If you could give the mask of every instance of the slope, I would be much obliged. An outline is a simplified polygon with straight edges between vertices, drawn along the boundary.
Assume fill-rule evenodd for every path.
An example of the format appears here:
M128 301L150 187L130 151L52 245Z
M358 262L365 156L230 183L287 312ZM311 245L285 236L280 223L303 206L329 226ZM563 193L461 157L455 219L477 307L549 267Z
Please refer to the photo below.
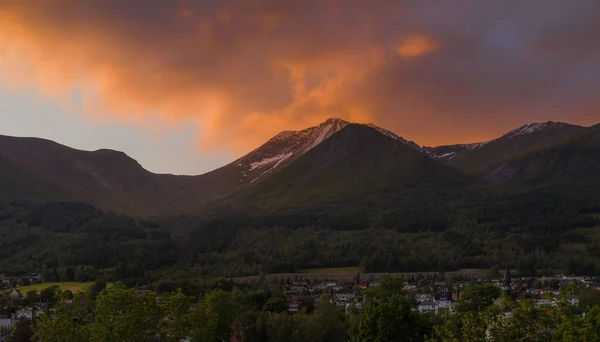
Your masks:
M377 225L387 225L400 227L397 218L411 211L412 220L406 220L400 225L405 226L423 224L424 229L428 229L427 213L442 213L455 203L463 198L466 193L474 191L477 181L459 171L430 158L401 142L381 134L376 130L365 125L351 124L267 179L222 200L207 209L208 216L220 213L230 216L234 214L240 215L242 221L253 222L249 217L261 217L258 221L267 225L285 220L298 221L298 225L317 219L327 220L334 226L344 225L362 227Z
M482 174L491 166L500 162L523 156L529 153L556 146L585 131L584 127L554 122L528 124L505 134L501 137L487 142L447 146L432 148L426 148L425 151L434 158L439 159L464 171L474 174Z
M591 191L590 186L600 186L600 137L600 124L586 129L581 133L562 143L552 147L532 152L523 156L497 163L487 170L484 177L489 180L498 184L510 184L524 186L553 186L557 187L569 186L572 192L575 188Z
M420 189L442 185L464 185L466 178L456 171L424 156L417 151L401 143L380 134L374 129L361 125L354 124L348 126L301 158L284 170L250 191L254 193L251 198L277 198L277 202L294 204L306 201L323 201L328 198L335 199L360 196L381 190L398 190L414 188Z
M3 171L4 177L0 178L0 200L66 200L87 202L103 208L136 214L149 214L161 208L171 207L177 204L177 200L172 194L171 179L166 176L155 175L143 169L138 163L121 152L102 150L92 152L76 150L47 140L34 138L19 138L0 136L0 157L4 164Z
M484 268L509 262L524 270L536 268L563 268L578 272L580 251L586 251L591 240L582 230L594 229L599 220L589 214L600 202L599 198L586 197L586 193L543 188L487 186L471 176L431 158L366 126L353 124L346 127L267 179L214 204L205 212L195 216L171 218L162 224L182 233L182 254L184 258L206 266L205 271L240 275L256 273L263 269L273 272L291 272L302 268L355 266L361 264L373 272L439 270L463 268ZM594 258L596 266L585 264L586 269L600 268L600 258Z

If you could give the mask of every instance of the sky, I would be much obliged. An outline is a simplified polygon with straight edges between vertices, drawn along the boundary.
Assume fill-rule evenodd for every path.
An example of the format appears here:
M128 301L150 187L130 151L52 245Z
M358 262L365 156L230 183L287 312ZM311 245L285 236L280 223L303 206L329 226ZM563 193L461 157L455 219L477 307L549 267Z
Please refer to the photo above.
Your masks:
M274 0L102 0L0 0L0 135L44 137L72 147L89 150L108 148L124 151L154 173L199 174L225 164L255 148L280 131L311 127L331 117L380 125L422 145L431 146L489 140L523 124L551 120L591 126L600 120L600 2L596 0L376 0L316 0L296 1Z

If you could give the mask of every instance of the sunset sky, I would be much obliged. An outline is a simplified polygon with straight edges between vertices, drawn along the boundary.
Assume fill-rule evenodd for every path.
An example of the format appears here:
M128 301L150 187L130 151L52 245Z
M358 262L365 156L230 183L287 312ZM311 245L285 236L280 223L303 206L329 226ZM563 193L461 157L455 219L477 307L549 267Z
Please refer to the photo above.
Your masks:
M310 127L332 117L377 124L424 146L489 140L525 123L553 120L588 125L600 122L600 0L307 0L303 1L261 0L0 0L0 135L45 137L79 149L111 148L126 152L151 171L194 175L216 168L250 151L280 131Z

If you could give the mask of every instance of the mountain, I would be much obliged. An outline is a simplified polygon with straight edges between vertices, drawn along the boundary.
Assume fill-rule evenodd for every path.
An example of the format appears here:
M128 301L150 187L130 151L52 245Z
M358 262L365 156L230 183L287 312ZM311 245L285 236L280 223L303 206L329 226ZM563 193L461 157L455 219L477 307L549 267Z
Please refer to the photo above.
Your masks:
M229 164L208 173L196 176L159 175L149 172L133 159L121 152L109 150L87 151L76 150L44 139L28 138L0 137L0 162L2 166L0 182L0 200L66 200L90 203L101 208L135 215L152 216L170 213L193 212L201 209L209 202L224 199L248 188L252 188L278 174L352 124L344 120L331 118L316 126L299 131L283 131L258 148ZM508 168L506 162L529 155L534 152L557 146L582 133L586 128L562 123L549 122L524 126L489 142L438 147L432 148L420 146L380 127L370 124L360 126L371 130L369 139L386 138L409 150L411 154L438 160L458 169L498 184L512 183L514 167ZM368 158L374 151L360 150L365 154L359 162L377 169ZM344 166L348 174L357 174L364 171L349 164ZM370 149L395 149L388 144ZM362 135L357 142L369 146ZM259 188L263 189L274 184L270 182ZM365 184L372 184L372 180L360 180ZM289 178L289 172L298 172L293 169L284 173ZM387 158L403 158L407 156L391 156ZM437 162L427 167L437 168Z
M452 270L460 268L488 268L494 264L510 263L525 271L545 267L586 273L600 267L600 251L592 244L599 231L600 196L593 188L557 186L554 178L544 187L519 186L511 187L495 187L426 155L365 125L350 124L266 179L220 200L198 215L168 219L163 224L182 236L181 252L185 260L195 260L201 265L218 265L218 270L227 274L255 274L263 269L273 272L294 272L299 269L361 265L374 272L437 270ZM597 138L591 134L570 148L567 143L556 146L551 158L540 158L541 167L533 169L538 175L524 169L523 176L541 177L549 170L554 174L569 172L592 181L599 170L593 162L600 153L593 149L588 152L596 156L591 159L585 156L585 147ZM554 170L556 160L565 159L578 148L577 164L564 163ZM522 165L529 167L535 164L534 152L526 155ZM588 254L596 255L583 262L578 258ZM587 173L582 166L586 164L592 168ZM207 272L217 268L206 266Z
M378 130L366 125L349 124L278 172L268 178L225 199L222 203L233 204L222 211L233 212L237 210L233 207L242 208L248 212L264 213L274 211L286 210L296 212L304 210L310 207L325 212L330 209L339 212L355 210L363 211L365 205L375 207L382 211L389 210L394 211L414 205L427 206L424 202L435 197L439 200L443 198L455 198L478 183L476 178L465 175L460 171L428 157L403 141L383 134Z
M318 125L299 131L283 131L272 138L266 143L241 158L223 168L237 169L241 177L238 183L253 183L273 172L286 166L350 124L350 122L341 119L331 118ZM412 147L417 150L421 148L414 143L408 141L389 131L369 123L368 126L373 128L379 132L379 133Z
M600 225L600 159L600 126L588 128L553 123L527 126L481 146L463 145L465 152L453 159L465 163L470 157L477 169L464 172L461 164L449 165L393 133L368 125L351 124L333 119L304 131L282 133L246 156L226 166L200 176L155 175L121 152L105 150L90 152L76 150L42 139L0 137L0 237L0 270L27 272L34 270L75 267L114 268L115 280L128 276L137 278L167 268L189 267L190 274L235 276L271 272L291 272L312 267L337 267L362 265L370 272L412 271L448 271L463 268L487 268L509 263L521 270L564 269L569 273L588 274L600 272L600 244L596 243ZM493 186L490 181L507 186Z
M424 148L425 153L446 163L469 173L481 175L493 165L537 151L559 145L585 131L585 127L556 122L544 122L525 125L509 132L498 138L490 141L478 143Z
M70 200L90 203L102 208L143 216L156 215L183 210L195 210L205 202L225 197L266 178L276 171L280 170L351 123L338 119L329 119L319 125L300 131L286 131L280 133L258 148L237 160L216 170L197 176L160 175L149 172L133 159L121 152L109 150L81 151L47 140L35 138L21 138L0 136L0 161L4 175L0 180L0 199L11 200ZM384 129L371 125L383 134L418 149L417 144L411 143Z
M600 180L598 176L600 172L600 124L583 130L577 130L578 134L565 142L497 163L487 169L484 178L494 183L502 185L510 184L530 186L554 186L569 185L572 191L574 187L582 187L591 190L590 186L600 186Z
M162 206L169 206L169 190L166 183L167 179L144 170L137 162L121 152L109 150L100 150L91 152L76 150L47 140L34 138L17 138L0 136L0 159L4 165L10 165L12 171L4 170L5 177L0 180L2 184L0 193L3 199L18 200L22 199L43 200L71 200L91 203L101 207L138 213L149 211Z

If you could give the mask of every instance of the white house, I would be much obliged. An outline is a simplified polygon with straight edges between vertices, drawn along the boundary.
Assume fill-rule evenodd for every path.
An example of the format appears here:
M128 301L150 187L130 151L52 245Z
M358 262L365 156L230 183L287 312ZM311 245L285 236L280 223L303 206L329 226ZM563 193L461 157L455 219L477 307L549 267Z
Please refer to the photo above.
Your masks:
M575 306L579 305L579 301L580 302L578 297L573 295L571 295L568 301L569 301L570 304Z
M23 319L32 320L33 318L33 310L31 309L26 309L22 310L18 310L16 313L16 318L19 319Z
M438 304L432 301L425 301L418 304L418 309L419 313L434 312L437 314L439 310L439 308Z
M5 327L10 327L11 325L11 319L5 318L0 318L0 328Z
M538 298L540 299L535 299L535 306L537 307L550 305L551 303L552 302L548 299L544 298Z
M419 303L425 302L428 301L433 301L433 296L430 294L417 294L415 297L416 302Z
M356 297L355 294L351 293L336 293L335 295L335 299L339 301L349 301L355 298Z
M452 306L452 300L444 298L440 298L442 299L436 299L436 301L435 301L439 308L446 309L450 309Z

